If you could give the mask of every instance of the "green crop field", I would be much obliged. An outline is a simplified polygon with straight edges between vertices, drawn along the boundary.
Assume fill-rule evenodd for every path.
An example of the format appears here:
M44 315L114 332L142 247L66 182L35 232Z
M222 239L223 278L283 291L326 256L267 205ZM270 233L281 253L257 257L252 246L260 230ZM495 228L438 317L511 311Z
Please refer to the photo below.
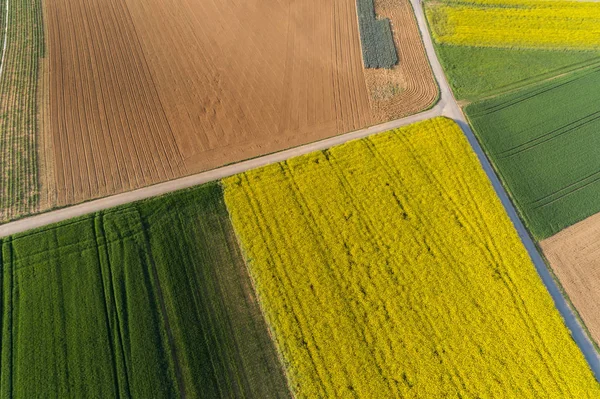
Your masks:
M546 82L506 95L472 104L465 109L476 134L514 199L533 235L538 239L549 237L564 228L600 211L600 136L600 66L591 69Z
M170 397L289 397L288 387L235 240L219 186L214 184L118 208L2 240L1 263L2 336L0 397L107 397L165 398Z
M436 44L436 50L450 84L457 99L472 101L497 94L578 69L600 65L600 52L590 51L560 51L537 49L514 49L460 46Z
M3 26L5 18L8 25L8 38L2 76L0 80L0 221L11 219L37 210L39 198L37 122L38 114L38 74L40 66L40 60L44 55L44 45L41 0L13 0L10 4L10 11L7 19L5 13L6 1L0 1L0 8L2 8ZM1 54L4 37L2 37L0 48ZM0 35L4 35L4 26Z
M359 20L359 26L364 65L367 68L391 68L398 63L398 57L393 38L389 19L378 19L375 12L374 0L356 0Z

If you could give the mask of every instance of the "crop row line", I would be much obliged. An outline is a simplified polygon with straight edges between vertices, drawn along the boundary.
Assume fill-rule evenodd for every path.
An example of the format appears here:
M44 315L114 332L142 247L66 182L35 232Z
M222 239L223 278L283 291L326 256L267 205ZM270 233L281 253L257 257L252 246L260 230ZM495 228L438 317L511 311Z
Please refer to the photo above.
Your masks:
M499 153L502 159L508 158L537 147L538 146L560 137L566 134L572 133L583 127L600 119L600 111L598 111L575 120L541 135L502 152Z
M481 109L471 113L471 117L479 117L503 110L509 107L513 106L550 91L560 88L576 81L592 73L600 71L600 67L596 67L583 74L577 74L566 80L559 82L561 83L555 82L543 83L539 86L531 91L527 91L521 95L515 96L510 96L509 100L500 102L494 101L492 106L486 107L483 101Z

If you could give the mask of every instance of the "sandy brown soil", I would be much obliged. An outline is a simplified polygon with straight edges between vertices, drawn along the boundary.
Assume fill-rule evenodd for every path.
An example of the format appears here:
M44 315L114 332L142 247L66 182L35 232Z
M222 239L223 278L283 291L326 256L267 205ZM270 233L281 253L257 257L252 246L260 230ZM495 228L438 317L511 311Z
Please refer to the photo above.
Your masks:
M58 201L62 205L133 188L178 176L186 171L172 130L155 87L154 80L139 41L126 4L119 0L60 0L46 3L48 34L50 127L53 138Z
M49 124L55 158L54 165L58 203L62 205L128 190L280 150L364 127L423 109L434 100L430 85L433 81L410 6L405 0L391 14L402 66L391 72L363 70L355 0L298 1L278 0L267 2L256 0L60 0L46 3L49 59ZM401 90L390 89L389 80L397 83Z
M48 4L48 40L50 60L50 119L56 157L58 201L64 204L126 190L285 148L371 124L368 98L362 70L354 0L319 2L262 2L257 0L224 2L193 0L62 0Z
M596 214L582 221L541 242L541 247L553 270L595 341L600 345L600 214Z
M386 120L397 119L415 113L431 106L438 96L438 89L426 55L415 17L409 0L375 0L375 6L378 17L390 19L399 60L399 64L392 69L365 69L365 76L369 92L373 118L377 120Z

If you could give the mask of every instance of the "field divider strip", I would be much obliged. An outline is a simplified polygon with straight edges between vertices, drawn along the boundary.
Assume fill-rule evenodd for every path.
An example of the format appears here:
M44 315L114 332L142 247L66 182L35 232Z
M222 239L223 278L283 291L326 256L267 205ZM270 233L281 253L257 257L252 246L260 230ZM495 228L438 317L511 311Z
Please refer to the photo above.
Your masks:
M6 9L5 16L4 21L5 19L5 27L4 40L3 47L2 58L0 62L0 81L2 78L3 70L5 62L6 49L7 47L8 32L9 18L8 20L9 14L9 8L10 0L6 0Z

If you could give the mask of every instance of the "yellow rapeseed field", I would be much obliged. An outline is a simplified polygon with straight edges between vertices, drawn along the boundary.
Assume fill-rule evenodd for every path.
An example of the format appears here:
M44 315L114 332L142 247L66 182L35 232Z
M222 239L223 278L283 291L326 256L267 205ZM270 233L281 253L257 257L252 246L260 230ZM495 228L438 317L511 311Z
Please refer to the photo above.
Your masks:
M492 47L552 48L565 49L600 49L600 3L592 2L546 1L526 1L505 0L499 1L479 0L479 4L437 3L427 7L427 14L430 21L434 38L439 42L447 44Z
M448 119L438 118L224 179L225 200L245 254L265 314L283 358L295 395L300 398L410 398L575 398L600 397L600 389L553 304L516 233L459 127Z

